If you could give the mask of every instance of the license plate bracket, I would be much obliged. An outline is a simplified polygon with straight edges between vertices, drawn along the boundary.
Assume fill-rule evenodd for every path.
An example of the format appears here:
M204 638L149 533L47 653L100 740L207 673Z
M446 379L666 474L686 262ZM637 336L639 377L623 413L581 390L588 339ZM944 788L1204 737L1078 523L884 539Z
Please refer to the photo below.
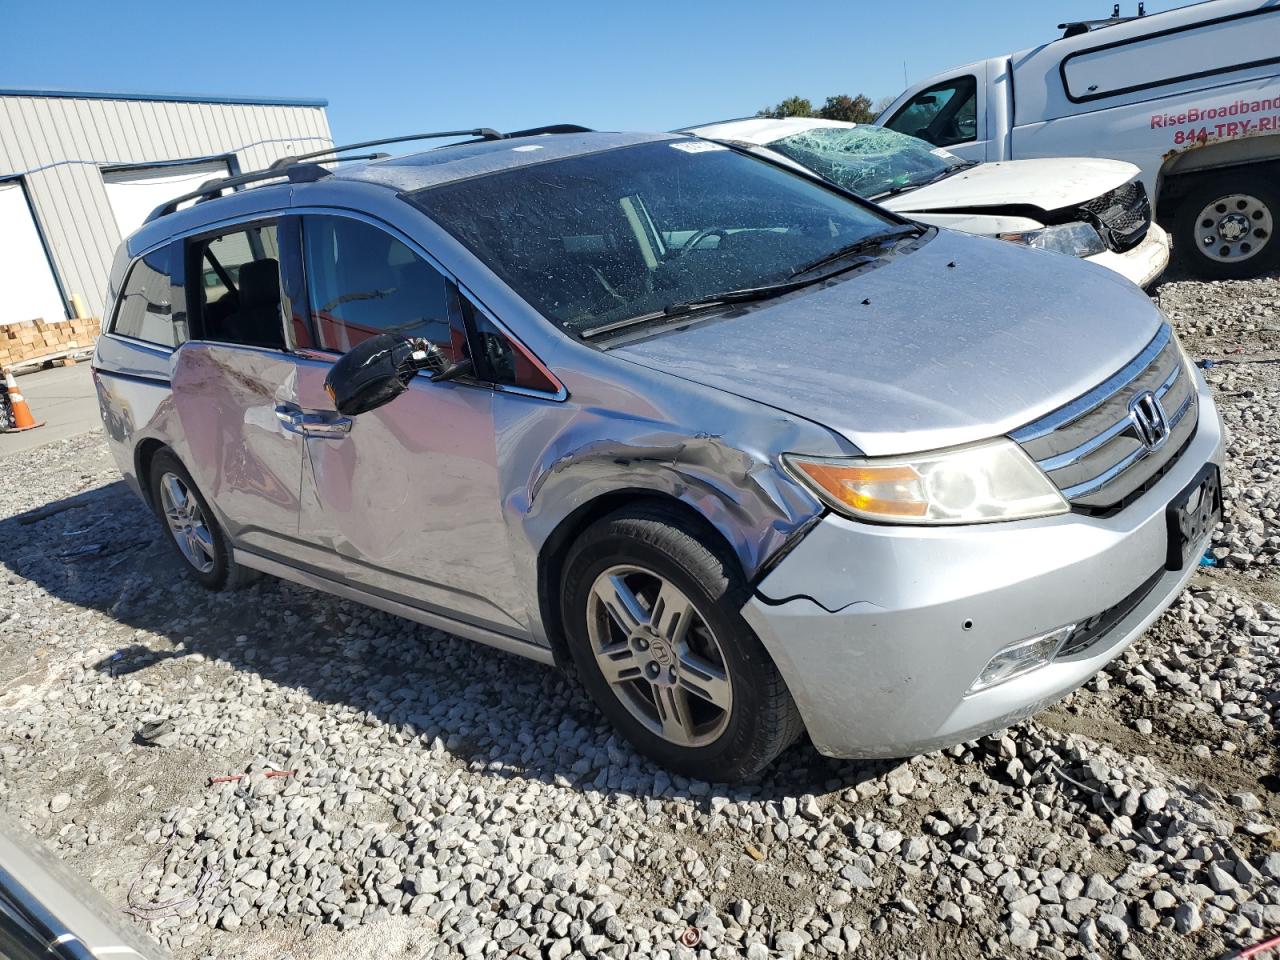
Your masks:
M1205 466L1191 483L1172 500L1166 509L1168 540L1166 568L1170 570L1181 570L1198 560L1197 554L1203 543L1222 518L1222 500L1220 468L1211 462Z

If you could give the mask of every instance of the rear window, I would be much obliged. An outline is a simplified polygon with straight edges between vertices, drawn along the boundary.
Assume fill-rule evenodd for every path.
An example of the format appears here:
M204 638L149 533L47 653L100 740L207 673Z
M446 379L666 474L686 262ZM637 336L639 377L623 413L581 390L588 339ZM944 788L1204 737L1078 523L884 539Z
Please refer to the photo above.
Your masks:
M181 243L175 243L158 249L135 262L129 273L118 301L111 332L163 347L176 348L188 339L186 299L182 284L182 266Z

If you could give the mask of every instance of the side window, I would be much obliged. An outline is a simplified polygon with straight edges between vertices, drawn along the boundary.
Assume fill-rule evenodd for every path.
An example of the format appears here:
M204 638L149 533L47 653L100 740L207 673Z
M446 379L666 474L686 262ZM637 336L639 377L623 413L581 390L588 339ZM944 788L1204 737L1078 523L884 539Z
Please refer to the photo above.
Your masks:
M210 238L194 241L190 262L200 271L197 290L202 338L210 341L284 349L285 345L282 320L278 246L276 224L255 225Z
M975 140L977 133L977 84L974 75L964 75L934 86L918 93L884 125L890 129L925 140L937 146L947 146Z
M515 344L464 296L459 296L463 311L477 338L477 354L476 370L477 378L495 384L518 387L553 394L558 392L559 386L523 349Z
M161 346L176 348L188 339L186 300L182 280L181 243L169 245L149 254L135 263L129 273L120 296L111 332Z
M430 339L453 363L466 357L465 338L450 309L455 294L449 281L429 263L389 233L363 221L337 216L308 216L303 218L303 248L312 318L319 348L343 353L372 335L383 333Z

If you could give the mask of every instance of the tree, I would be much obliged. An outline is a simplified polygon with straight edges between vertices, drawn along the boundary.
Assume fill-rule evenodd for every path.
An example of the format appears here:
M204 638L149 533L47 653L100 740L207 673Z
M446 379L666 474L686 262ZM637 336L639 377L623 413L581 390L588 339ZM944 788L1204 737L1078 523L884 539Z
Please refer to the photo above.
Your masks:
M829 96L816 115L825 119L856 123L870 123L875 117L870 99L862 93L852 97L845 95Z
M757 116L781 119L788 117L820 117L825 119L857 123L870 123L879 113L873 107L870 98L863 94L858 94L854 96L840 95L827 97L824 104L816 110L809 99L799 96L790 96L774 106L767 107L759 111Z
M790 96L775 106L764 108L758 112L758 116L777 118L793 117L810 117L815 116L811 100L798 96Z

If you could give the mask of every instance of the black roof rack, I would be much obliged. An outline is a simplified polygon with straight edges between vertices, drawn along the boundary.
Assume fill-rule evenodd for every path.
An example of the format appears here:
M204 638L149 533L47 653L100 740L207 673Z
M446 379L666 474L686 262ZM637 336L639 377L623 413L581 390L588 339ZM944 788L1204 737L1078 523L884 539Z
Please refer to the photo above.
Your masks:
M502 135L503 139L550 134L594 133L594 129L575 124L562 123L539 126L521 130L508 132Z
M282 169L270 168L206 181L195 190L167 201L154 209L144 220L144 224L176 211L181 204L193 200L200 202L220 197L225 190L265 180L285 178L294 183L313 182L329 175L330 171L314 163L295 163ZM368 159L382 159L389 155L382 153L371 154L341 158L345 160Z
M287 167L297 162L369 147L421 140L469 136L485 140L503 139L504 135L490 128L477 128L468 130L444 131L384 138L338 146L303 154L283 157L275 161L268 169L279 169Z
M1058 24L1057 28L1064 31L1063 39L1086 33L1096 28L1115 25L1128 22L1145 17L1145 2L1139 2L1136 16L1123 18L1120 14L1120 3L1113 4L1112 16L1108 18L1067 22Z
M553 124L504 134L490 128L435 132L384 138L336 146L303 154L280 157L265 169L206 181L195 190L167 201L156 208L149 214L144 223L175 212L182 203L193 200L200 202L220 197L224 190L271 179L285 178L294 183L314 182L332 173L319 164L343 161L383 159L390 155L385 153L373 153L350 156L338 156L362 148L430 139L474 136L470 143L546 134L592 132L590 128L572 124Z

